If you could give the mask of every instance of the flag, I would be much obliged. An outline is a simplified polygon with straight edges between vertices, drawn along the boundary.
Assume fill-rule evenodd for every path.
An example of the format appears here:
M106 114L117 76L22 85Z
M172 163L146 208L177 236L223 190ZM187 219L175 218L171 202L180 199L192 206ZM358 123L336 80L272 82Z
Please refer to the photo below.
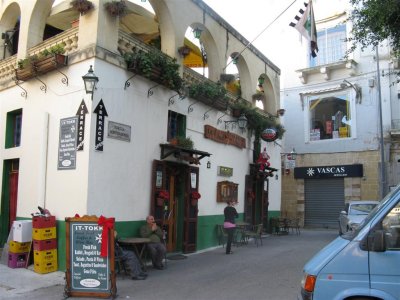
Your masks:
M317 39L317 35L315 21L314 14L312 6L312 0L310 0L308 4L304 2L305 10L301 9L299 11L300 16L298 15L295 16L296 23L292 22L289 25L293 27L299 31L301 35L310 41L310 46L312 58L317 56L316 52L318 52Z

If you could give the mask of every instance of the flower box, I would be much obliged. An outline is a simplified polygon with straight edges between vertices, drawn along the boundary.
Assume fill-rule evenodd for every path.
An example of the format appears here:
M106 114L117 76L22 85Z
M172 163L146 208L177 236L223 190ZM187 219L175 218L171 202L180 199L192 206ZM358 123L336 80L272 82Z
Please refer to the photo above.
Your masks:
M60 54L53 54L40 59L34 62L34 66L39 74L43 74L56 69L61 66L66 66L67 64L68 57L64 55Z
M30 64L22 68L16 69L16 79L22 81L26 81L36 76L36 70L33 65L34 64Z

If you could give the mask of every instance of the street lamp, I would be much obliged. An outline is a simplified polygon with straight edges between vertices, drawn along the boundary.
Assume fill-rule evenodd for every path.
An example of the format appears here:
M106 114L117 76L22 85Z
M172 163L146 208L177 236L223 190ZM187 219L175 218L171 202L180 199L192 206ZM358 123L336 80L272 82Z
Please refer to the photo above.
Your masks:
M248 120L247 119L244 113L243 115L243 112L237 120L228 121L224 121L225 123L225 129L227 128L227 124L232 123L237 123L239 128L242 130L244 130L246 128Z
M200 38L202 31L201 29L197 27L198 28L193 29L194 38L199 39L200 39Z
M91 94L91 98L93 101L93 97L94 91L96 89L96 85L99 80L99 78L94 74L93 69L91 64L87 74L83 76L82 77L82 78L84 82L86 94Z

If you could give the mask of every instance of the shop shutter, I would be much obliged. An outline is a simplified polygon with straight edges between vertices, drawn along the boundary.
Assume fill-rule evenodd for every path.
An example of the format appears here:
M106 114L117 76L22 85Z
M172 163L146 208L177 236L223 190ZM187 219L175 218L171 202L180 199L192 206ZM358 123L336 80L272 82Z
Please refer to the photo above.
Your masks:
M343 177L338 179L305 179L305 227L334 228L338 228L338 220L340 212L344 206L344 181Z

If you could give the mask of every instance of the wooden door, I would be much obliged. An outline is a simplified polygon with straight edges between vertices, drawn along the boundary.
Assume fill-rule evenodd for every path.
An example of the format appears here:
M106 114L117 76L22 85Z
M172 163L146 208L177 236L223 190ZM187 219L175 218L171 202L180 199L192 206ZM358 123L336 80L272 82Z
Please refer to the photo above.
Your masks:
M9 204L10 202L9 209L9 229L11 228L13 223L16 219L17 208L18 188L18 180L19 174L18 170L15 170L10 172L9 179Z
M184 215L184 229L183 252L188 253L196 251L197 231L198 209L198 201L194 201L191 197L192 192L198 192L199 182L199 169L196 167L189 167L188 169L189 171L187 175L186 186L185 204Z

